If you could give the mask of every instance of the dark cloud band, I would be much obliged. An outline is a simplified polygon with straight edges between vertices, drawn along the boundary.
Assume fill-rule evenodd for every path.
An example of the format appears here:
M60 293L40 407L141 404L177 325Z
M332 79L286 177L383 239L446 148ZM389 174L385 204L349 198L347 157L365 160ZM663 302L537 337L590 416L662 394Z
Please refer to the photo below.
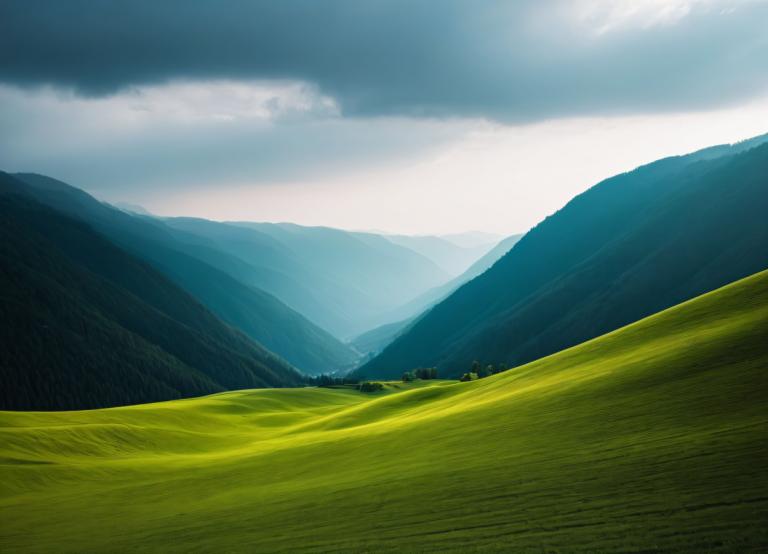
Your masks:
M768 5L763 2L741 2L732 11L709 6L670 24L630 26L600 35L561 14L569 2L421 0L285 0L277 1L209 0L112 2L104 0L4 0L0 5L0 81L24 85L47 83L72 87L84 95L106 95L130 86L179 79L299 79L317 84L323 92L336 98L345 115L484 116L506 121L525 121L566 115L692 109L740 100L765 91L768 81L765 61L768 57Z

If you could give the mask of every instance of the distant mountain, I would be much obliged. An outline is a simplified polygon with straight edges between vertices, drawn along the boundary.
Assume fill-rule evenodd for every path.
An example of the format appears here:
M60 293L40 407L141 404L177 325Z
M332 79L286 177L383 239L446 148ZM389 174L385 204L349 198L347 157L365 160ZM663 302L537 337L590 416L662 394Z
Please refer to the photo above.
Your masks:
M392 318L398 321L380 326L364 333L353 339L350 343L358 352L367 356L381 352L384 348L416 321L421 314L448 296L462 285L481 274L489 268L508 252L523 235L517 234L501 240L462 274L446 283L428 291L395 310L388 312Z
M17 174L26 186L16 183L17 191L86 223L132 254L148 262L196 298L219 317L242 331L263 346L279 355L304 372L311 374L326 373L351 367L357 359L357 354L330 334L267 292L237 279L249 268L242 260L218 248L215 241L172 228L157 219L129 214L98 201L83 191L51 178L33 174Z
M143 207L139 205L123 202L116 202L111 205L123 211L134 214L145 216L153 216L150 212Z
M149 265L132 256L84 224L16 193L25 187L8 174L0 173L0 229L4 240L0 241L0 316L5 323L0 326L0 373L3 385L0 389L0 409L48 410L94 408L195 396L231 389L258 387L297 386L303 379L291 365L216 318L196 300Z
M254 276L254 282L338 337L348 338L379 325L392 321L386 313L393 307L401 305L426 291L449 280L451 276L426 257L376 234L346 231L322 227L307 227L291 224L238 222L227 227L203 220L176 219L167 221L170 226L199 234L215 241L218 248L224 249L248 264L264 271L264 276ZM277 271L288 279L269 276L268 271Z
M503 239L503 235L492 233L475 231L440 235L440 238L451 242L460 247L471 248L479 246L489 246L497 243Z
M408 327L416 319L416 315L414 317L379 326L356 337L350 341L350 345L363 356L366 356L365 361L369 359L374 355L379 353Z
M489 270L459 289L429 312L374 359L357 371L358 376L395 377L404 370L420 366L438 366L443 375L460 375L475 358L484 363L516 365L556 352L768 267L768 145L768 135L731 146L717 146L685 156L667 158L604 181L579 196L534 228Z
M486 242L471 246L460 246L442 237L433 236L385 235L385 238L396 244L406 247L428 258L450 275L457 276L465 271L492 248L496 241Z

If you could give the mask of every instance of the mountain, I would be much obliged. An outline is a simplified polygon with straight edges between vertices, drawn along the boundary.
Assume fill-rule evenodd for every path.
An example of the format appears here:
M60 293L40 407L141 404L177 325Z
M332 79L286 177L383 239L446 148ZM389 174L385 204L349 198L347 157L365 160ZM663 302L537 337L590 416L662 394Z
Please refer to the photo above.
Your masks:
M25 183L16 183L16 191L86 223L132 254L149 263L197 299L221 319L242 331L261 345L280 356L304 372L309 374L326 373L350 367L356 362L357 354L329 333L263 290L242 282L237 278L247 266L242 260L217 248L214 242L170 227L158 219L129 214L98 201L83 191L51 178L33 174L17 174L17 178Z
M49 413L0 412L0 462L3 468L0 549L5 552L451 552L656 552L725 553L765 551L768 477L765 470L768 384L768 273L764 272L563 352L470 384L435 381L391 384L379 393L366 394L350 389L315 388L239 391L186 401L85 412Z
M498 243L504 236L494 233L476 231L466 232L440 235L440 238L451 242L460 247L465 247L469 248L486 245L489 246Z
M153 216L150 212L142 206L135 204L124 202L116 202L111 205L123 211L133 214L144 216Z
M457 276L466 270L473 263L488 252L492 248L496 241L485 242L470 246L460 246L445 238L432 236L385 235L386 239L396 244L403 246L420 254L432 261L449 275Z
M0 172L0 226L3 238L0 242L0 314L4 323L0 328L2 390L0 394L0 409L48 410L93 408L164 400L194 396L236 388L294 386L302 382L301 376L287 363L219 320L189 295L145 263L128 254L85 225L15 193L24 186L11 177Z
M402 306L388 312L391 318L398 320L375 328L354 338L350 343L357 351L365 355L377 354L414 323L423 312L442 300L465 283L483 273L508 252L523 235L517 234L501 240L484 255L469 267L464 273L442 285L433 288Z
M167 221L170 226L203 235L216 241L217 246L238 257L251 266L291 276L288 280L265 276L254 282L338 337L348 338L390 321L387 312L451 278L449 274L422 255L373 233L353 232L323 227L307 227L291 224L236 222L229 226L185 218Z
M469 267L464 273L454 280L454 283L458 283L462 284L478 276L486 271L511 250L514 245L525 235L521 234L515 234L504 238L499 241L480 258Z
M565 207L530 231L493 268L466 284L433 309L355 374L376 377L397 377L402 371L421 366L437 366L444 375L458 376L476 359L484 363L516 365L562 350L744 276L768 267L768 179L768 136L732 146L718 146L685 156L668 158L606 180L573 199Z
M361 354L370 358L372 354L377 354L389 344L407 328L414 321L416 317L411 318L383 325L361 334L350 341L350 345Z

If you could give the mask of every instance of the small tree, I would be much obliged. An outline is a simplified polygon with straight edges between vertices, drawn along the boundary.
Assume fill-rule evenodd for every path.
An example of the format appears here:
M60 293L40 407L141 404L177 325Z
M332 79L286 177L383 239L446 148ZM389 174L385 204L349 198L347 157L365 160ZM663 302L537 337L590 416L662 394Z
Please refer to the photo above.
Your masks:
M402 381L405 382L410 382L414 381L415 377L413 373L413 372L405 371L402 376Z
M459 381L466 382L476 380L479 378L477 373L471 372L470 372L463 374Z
M481 369L481 365L479 361L476 360L472 362L471 367L469 372L479 374Z
M494 366L492 364L488 364L480 375L480 377L485 377L490 376L496 373Z

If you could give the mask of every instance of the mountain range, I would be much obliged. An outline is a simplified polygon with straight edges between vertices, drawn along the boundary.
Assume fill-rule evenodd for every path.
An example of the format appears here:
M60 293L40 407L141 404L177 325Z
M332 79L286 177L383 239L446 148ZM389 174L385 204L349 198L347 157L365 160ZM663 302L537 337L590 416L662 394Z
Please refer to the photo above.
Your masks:
M289 364L218 319L198 301L146 263L129 254L86 225L16 193L23 185L7 174L0 174L0 224L3 236L0 246L2 260L0 309L4 323L0 328L2 388L0 403L3 409L47 410L92 408L196 396L237 388L295 386L302 383L302 376Z
M514 366L557 352L768 267L768 189L768 137L763 137L661 160L600 182L528 232L489 245L484 237L398 237L288 224L210 221L196 218L162 218L111 206L66 183L37 174L3 174L0 190L4 230L2 311L7 322L1 338L6 354L1 371L13 385L6 388L2 401L5 408L61 409L109 406L185 397L245 387L282 387L305 383L307 375L351 373L350 378L398 378L405 370L436 366L443 377L459 377L475 362ZM360 330L349 343L339 338Z
M216 248L238 259L243 265L235 275L240 281L267 291L337 337L346 339L379 325L393 321L388 314L392 307L404 304L426 291L451 279L453 275L440 267L434 260L377 234L347 231L323 227L307 227L291 224L240 222L222 223L190 218L169 218L162 221L168 226L208 241ZM454 246L453 251L463 254L463 249Z
M456 377L467 371L475 359L484 364L518 365L562 350L768 267L768 182L768 135L733 145L718 146L683 156L667 158L605 180L579 196L531 230L489 270L463 286L426 313L377 356L355 372L358 377L395 378L411 368L436 366L445 377Z

